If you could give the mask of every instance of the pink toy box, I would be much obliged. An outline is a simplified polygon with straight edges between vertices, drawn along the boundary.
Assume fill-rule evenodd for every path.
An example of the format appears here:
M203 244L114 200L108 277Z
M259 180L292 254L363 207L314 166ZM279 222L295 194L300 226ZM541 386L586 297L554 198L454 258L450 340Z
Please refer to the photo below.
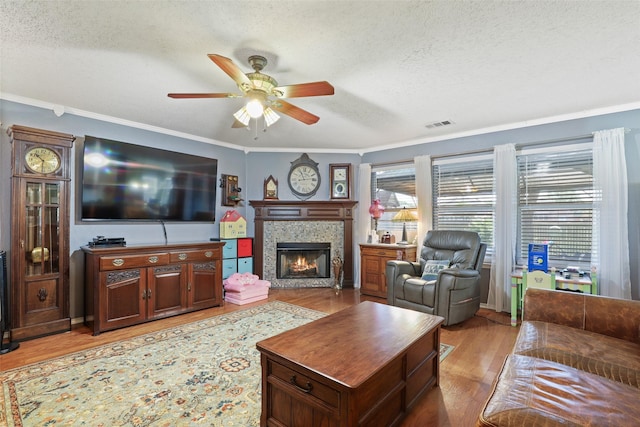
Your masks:
M225 292L225 301L235 304L241 305L250 303L268 298L268 290L271 285L269 281L259 279L259 276L248 272L246 273L235 273L223 281Z

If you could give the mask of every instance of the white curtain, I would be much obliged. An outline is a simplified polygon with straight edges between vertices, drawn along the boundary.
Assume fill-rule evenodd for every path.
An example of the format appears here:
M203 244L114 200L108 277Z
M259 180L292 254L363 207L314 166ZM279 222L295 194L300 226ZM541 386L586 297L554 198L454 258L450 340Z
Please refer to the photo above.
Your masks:
M494 192L496 199L494 214L494 248L491 270L487 305L494 307L497 312L510 311L511 279L511 273L515 263L515 250L517 234L517 167L515 147L512 143L494 147Z
M414 157L415 171L415 180L418 210L417 249L417 259L419 259L423 242L427 232L433 227L433 196L431 159L432 158L428 155Z
M371 230L371 217L368 211L371 203L371 165L367 163L359 164L358 187L359 203L356 210L357 214L354 229L356 233L353 245L354 261L354 287L359 289L361 284L360 271L360 254L359 243L367 243L367 238Z
M627 299L631 299L631 293L628 234L628 187L624 140L624 128L594 132L593 153L593 177L595 201L594 202L592 243L592 263L597 270L598 286L601 295Z

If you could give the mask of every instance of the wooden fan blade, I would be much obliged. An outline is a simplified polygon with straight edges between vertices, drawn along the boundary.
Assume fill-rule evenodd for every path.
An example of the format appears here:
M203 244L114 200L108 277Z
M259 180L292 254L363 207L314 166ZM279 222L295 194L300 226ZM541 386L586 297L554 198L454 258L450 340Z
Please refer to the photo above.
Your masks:
M235 94L231 93L168 93L168 97L179 99L184 98L231 98L242 97L242 95Z
M236 82L240 86L245 86L248 90L251 86L251 82L247 76L235 65L232 60L223 56L215 54L209 54L208 57Z
M319 117L312 114L307 111L293 105L285 101L281 100L277 100L272 103L271 108L276 110L308 125L314 124L319 121Z
M281 92L283 98L306 97L314 96L333 95L334 93L334 87L326 81L318 81L320 82L315 82L282 86L277 87L272 90L275 92Z

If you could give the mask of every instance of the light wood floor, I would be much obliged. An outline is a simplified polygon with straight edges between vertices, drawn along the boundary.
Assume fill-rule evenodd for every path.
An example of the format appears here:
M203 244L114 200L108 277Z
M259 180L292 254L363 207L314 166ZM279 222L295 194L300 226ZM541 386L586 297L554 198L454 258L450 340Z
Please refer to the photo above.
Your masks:
M477 315L461 324L442 328L441 342L457 346L441 365L440 385L426 394L407 416L402 424L403 427L424 426L473 426L480 411L490 391L492 383L514 343L518 328L510 327L508 313L497 313L481 309ZM249 307L250 305L239 306L226 303L224 307L209 309L92 336L88 328L82 325L75 325L71 332L22 342L19 349L0 356L0 371L17 367L158 330ZM336 294L335 290L324 288L287 290L272 289L268 300L279 300L328 313L332 313L365 300L369 300L384 303L381 299L361 296L358 290L346 289ZM258 305L266 301L251 304Z

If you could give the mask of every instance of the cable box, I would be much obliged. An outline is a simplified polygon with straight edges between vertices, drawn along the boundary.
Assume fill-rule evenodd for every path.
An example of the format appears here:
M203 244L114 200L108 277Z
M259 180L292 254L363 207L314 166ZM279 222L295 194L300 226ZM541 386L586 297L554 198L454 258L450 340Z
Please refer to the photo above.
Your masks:
M126 244L125 238L121 237L113 238L107 238L103 236L98 236L92 240L94 241L88 242L89 247L104 246L120 246L124 247Z

